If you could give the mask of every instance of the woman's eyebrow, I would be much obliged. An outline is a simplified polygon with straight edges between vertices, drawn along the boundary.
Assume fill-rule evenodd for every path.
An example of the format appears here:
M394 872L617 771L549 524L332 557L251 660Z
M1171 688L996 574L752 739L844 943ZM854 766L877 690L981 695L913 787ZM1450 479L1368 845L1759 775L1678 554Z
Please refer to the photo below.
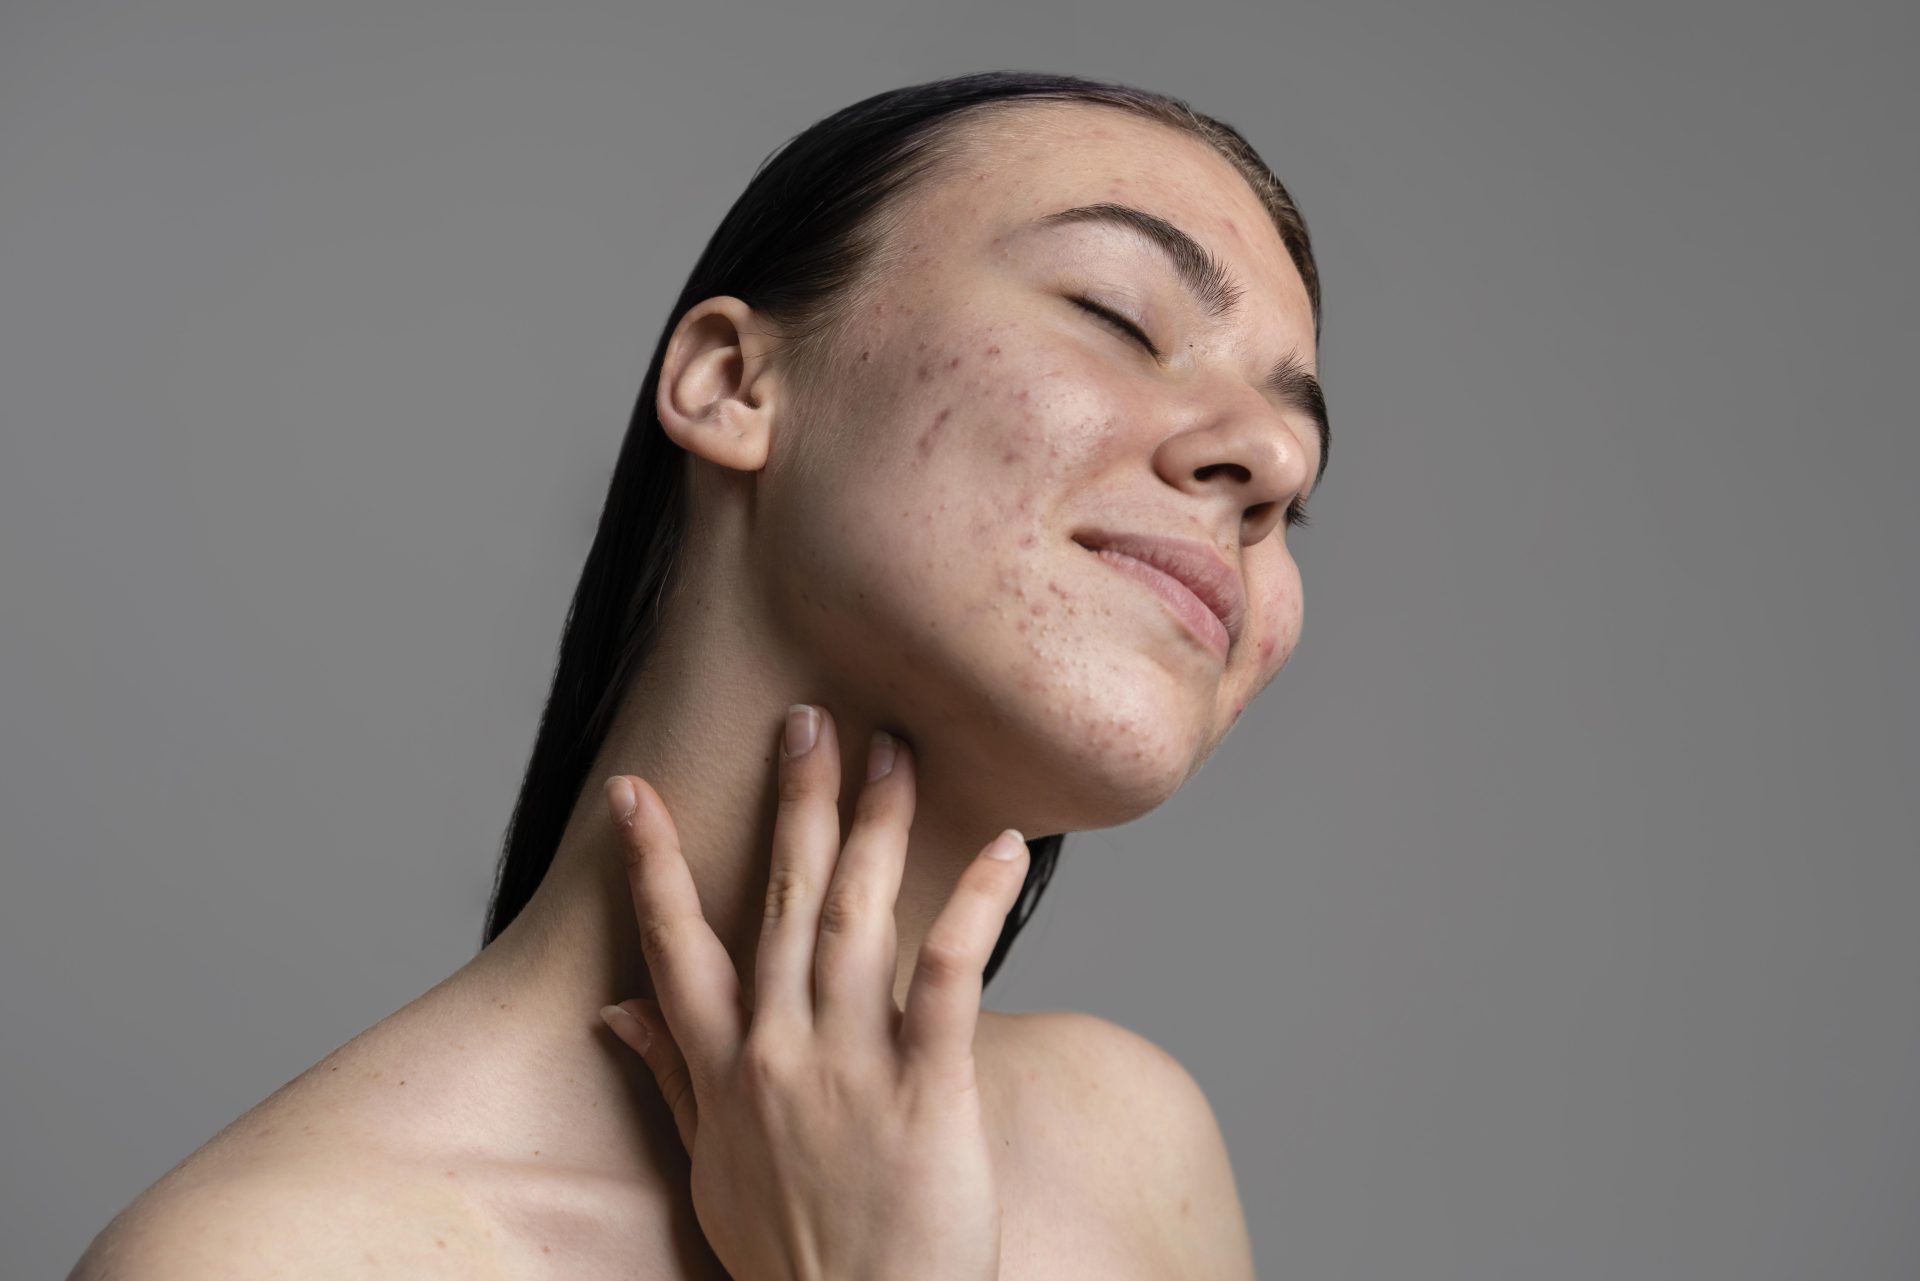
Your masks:
M1038 228L1091 223L1114 225L1133 231L1164 252L1180 280L1210 318L1220 320L1232 313L1245 293L1226 268L1208 249L1171 222L1135 207L1110 201L1072 207L1035 218L1027 226ZM1277 361L1264 380L1263 389L1280 402L1311 419L1320 440L1320 458L1315 478L1316 488L1326 468L1330 447L1330 429L1323 388L1299 357L1290 354Z
M1069 224L1102 223L1126 228L1147 239L1166 254L1181 281L1211 319L1223 319L1233 312L1244 292L1225 267L1211 252L1180 228L1158 216L1131 206L1110 201L1073 207L1036 218L1028 225L1043 228Z

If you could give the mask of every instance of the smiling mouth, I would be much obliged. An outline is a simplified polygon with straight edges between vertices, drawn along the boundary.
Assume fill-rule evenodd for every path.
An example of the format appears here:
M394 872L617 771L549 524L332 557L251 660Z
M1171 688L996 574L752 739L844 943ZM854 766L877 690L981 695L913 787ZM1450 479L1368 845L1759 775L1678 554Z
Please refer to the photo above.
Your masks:
M1137 558L1109 549L1080 543L1086 550L1157 595L1185 625L1188 632L1208 648L1224 663L1231 649L1231 637L1225 624L1202 599L1177 578Z

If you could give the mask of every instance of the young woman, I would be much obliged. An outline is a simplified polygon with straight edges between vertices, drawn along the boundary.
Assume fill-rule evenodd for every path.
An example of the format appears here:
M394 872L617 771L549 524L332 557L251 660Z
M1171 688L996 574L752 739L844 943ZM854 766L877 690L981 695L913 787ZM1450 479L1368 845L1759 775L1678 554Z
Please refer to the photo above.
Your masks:
M1052 871L1065 832L1119 825L1160 805L1191 776L1290 656L1301 631L1301 582L1285 541L1326 465L1326 416L1315 377L1320 293L1306 229L1288 194L1238 133L1171 98L1065 76L990 72L880 94L815 124L763 164L696 264L655 349L566 628L550 700L515 812L483 948L474 960L271 1095L162 1178L97 1237L73 1276L165 1278L404 1276L1006 1279L1252 1277L1247 1231L1223 1141L1205 1098L1175 1058L1123 1027L1072 1011L1001 1015L978 1001Z

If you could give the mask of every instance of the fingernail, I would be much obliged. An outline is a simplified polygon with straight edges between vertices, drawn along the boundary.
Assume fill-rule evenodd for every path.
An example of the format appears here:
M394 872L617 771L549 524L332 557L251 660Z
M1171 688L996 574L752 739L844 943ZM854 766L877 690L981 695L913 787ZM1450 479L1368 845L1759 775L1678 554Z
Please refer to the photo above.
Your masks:
M867 773L867 780L872 781L889 773L893 767L895 756L895 740L885 730L876 730L870 745Z
M808 704L794 704L788 709L785 727L784 752L788 757L804 754L814 746L818 730L818 711Z
M632 817L637 807L637 795L631 782L623 774L609 777L605 787L605 791L615 824L623 824Z
M599 1010L600 1015L610 1028L618 1034L624 1029L631 1031L635 1030L639 1041L639 1051L643 1053L651 1043L651 1032L647 1025L625 1008L617 1004L608 1004Z
M991 843L986 851L989 857L1007 861L1011 861L1017 858L1020 851L1025 846L1025 839L1020 831L1010 828L1005 830Z

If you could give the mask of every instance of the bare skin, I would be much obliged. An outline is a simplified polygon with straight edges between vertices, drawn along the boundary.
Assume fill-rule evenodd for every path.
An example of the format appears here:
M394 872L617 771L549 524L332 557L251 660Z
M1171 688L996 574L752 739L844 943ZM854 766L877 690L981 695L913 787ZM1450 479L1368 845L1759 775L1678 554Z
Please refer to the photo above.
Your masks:
M659 421L691 457L688 558L661 642L616 718L540 890L507 930L462 969L297 1077L182 1163L104 1232L74 1275L107 1278L117 1257L165 1279L163 1253L221 1277L220 1260L277 1260L286 1275L717 1276L687 1199L687 1156L646 1066L599 1021L600 1006L651 992L618 838L607 821L599 783L614 772L644 777L670 808L705 917L743 977L752 975L768 876L778 725L791 702L831 707L844 759L862 759L873 729L890 728L914 746L920 790L896 908L897 1000L903 1007L920 944L968 862L1004 827L1034 835L1108 828L1152 811L1190 778L1291 655L1301 632L1301 585L1280 518L1315 478L1320 446L1304 415L1260 390L1259 377L1284 355L1314 367L1314 330L1308 296L1269 218L1236 170L1200 140L1108 108L1046 103L1017 109L1018 128L982 128L979 148L909 200L892 242L899 259L858 311L838 351L831 405L802 405L754 311L738 299L706 299L681 320L662 372ZM1003 1277L1253 1276L1224 1153L1186 1139L1204 1121L1162 1054L1115 1025L1075 1015L981 1012L975 1052L1004 1207ZM1088 525L1197 540L1217 550L1245 584L1245 625L1224 662L1161 601L1072 539ZM1044 213L1104 200L1139 206L1189 232L1229 271L1243 294L1233 313L1211 318L1184 289L1160 250L1118 227L1024 225ZM1088 293L1140 325L1160 354L1070 300ZM859 779L843 793L843 831Z

